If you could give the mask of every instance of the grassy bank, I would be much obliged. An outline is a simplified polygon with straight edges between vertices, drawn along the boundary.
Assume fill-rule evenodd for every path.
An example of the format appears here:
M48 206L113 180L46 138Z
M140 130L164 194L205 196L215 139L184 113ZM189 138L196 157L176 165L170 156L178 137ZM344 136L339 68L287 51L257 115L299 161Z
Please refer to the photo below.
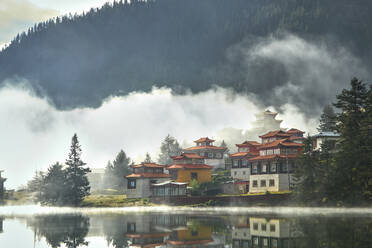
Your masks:
M126 195L91 195L87 197L86 197L81 204L81 207L122 207L143 206L154 206L156 205L148 201L148 199L129 199L124 196Z

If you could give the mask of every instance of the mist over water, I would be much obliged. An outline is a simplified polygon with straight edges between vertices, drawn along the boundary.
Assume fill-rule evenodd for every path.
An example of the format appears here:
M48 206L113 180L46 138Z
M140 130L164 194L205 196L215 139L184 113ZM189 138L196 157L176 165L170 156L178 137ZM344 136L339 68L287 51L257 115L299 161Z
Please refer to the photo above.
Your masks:
M254 207L228 208L206 208L162 207L99 209L52 208L36 206L0 207L0 247L31 247L40 248L63 247L113 248L134 247L233 247L278 247L282 248L329 247L347 248L351 247L366 248L372 246L372 238L370 234L372 226L372 213L371 209L296 208L282 207L276 208ZM338 244L335 246L328 246L328 244Z

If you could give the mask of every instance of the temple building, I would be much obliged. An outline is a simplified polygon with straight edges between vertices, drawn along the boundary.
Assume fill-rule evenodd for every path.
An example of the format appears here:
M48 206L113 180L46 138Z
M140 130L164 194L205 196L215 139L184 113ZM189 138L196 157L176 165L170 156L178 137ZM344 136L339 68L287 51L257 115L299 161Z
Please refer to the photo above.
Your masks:
M258 148L261 144L255 141L245 141L244 143L235 145L238 147L238 152L229 155L232 163L231 170L231 176L234 180L237 186L240 193L247 193L249 189L250 169L248 165L248 159L259 155L259 151Z
M2 172L4 172L0 170L0 202L4 200L4 194L5 192L4 183L6 180L6 178L3 178L1 175Z
M152 184L156 184L167 181L172 177L164 172L165 166L154 163L140 163L142 164L132 166L133 173L127 176L126 177L127 181L127 185L126 192L127 198L146 198L151 196L152 194L151 188Z
M248 159L248 162L251 170L249 192L253 193L257 192L276 191L285 191L290 190L292 182L293 184L292 175L295 161L298 153L302 150L303 144L290 141L290 137L284 138L284 140L281 132L279 136L277 132L269 132L271 133L263 136L263 140L268 139L274 139L275 140L269 142L265 141L259 148L259 156ZM277 137L281 137L283 139L276 139Z
M210 182L211 180L211 172L213 167L204 163L204 157L201 156L195 153L184 153L180 155L172 157L173 161L173 164L167 168L171 176L172 180L182 183L189 183L193 180L195 180L199 183Z
M225 169L225 164L224 153L225 153L227 149L226 147L221 147L215 146L212 144L216 141L208 138L209 137L204 137L194 141L196 144L196 146L184 149L184 153L195 153L204 158L204 163L208 165L212 166L213 170L220 169Z

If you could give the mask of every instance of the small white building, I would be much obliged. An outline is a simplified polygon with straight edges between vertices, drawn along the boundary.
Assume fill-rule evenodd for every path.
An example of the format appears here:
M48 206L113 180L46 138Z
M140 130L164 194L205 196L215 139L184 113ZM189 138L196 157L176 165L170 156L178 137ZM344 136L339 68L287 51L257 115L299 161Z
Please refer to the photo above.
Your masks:
M335 132L320 132L320 133L313 136L312 137L314 150L321 150L322 144L324 144L325 141L330 142L331 147L332 149L336 148L336 144L337 142L340 138L340 134L339 134Z

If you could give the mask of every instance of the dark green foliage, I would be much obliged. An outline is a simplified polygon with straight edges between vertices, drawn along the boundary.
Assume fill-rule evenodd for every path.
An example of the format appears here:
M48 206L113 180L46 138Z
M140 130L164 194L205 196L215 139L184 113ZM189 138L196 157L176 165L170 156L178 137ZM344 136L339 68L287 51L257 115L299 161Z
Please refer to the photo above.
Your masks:
M360 202L372 201L372 185L370 180L372 177L372 162L370 153L371 149L371 137L366 132L372 123L368 117L368 113L372 112L367 103L372 91L368 91L366 85L355 77L351 82L351 89L344 89L341 94L337 96L337 101L334 105L342 111L338 116L338 130L341 135L341 139L339 143L339 151L336 155L335 182L335 187L338 191L337 200L344 202L346 204L354 205Z
M107 166L106 166L104 178L106 187L115 189L120 190L124 189L125 183L126 183L125 178L125 176L129 175L132 171L130 167L131 163L132 164L131 160L122 149L117 155L115 159L112 163L109 161Z
M63 205L66 198L68 198L67 192L68 186L66 183L66 173L63 169L62 165L57 162L55 165L50 166L46 174L42 180L41 191L38 199L40 203L45 204L59 205Z
M311 138L306 139L303 155L299 158L295 176L298 183L296 187L296 195L299 200L304 203L317 203L345 205L353 206L363 204L368 204L372 202L372 121L372 106L371 102L372 96L372 92L371 87L368 91L366 84L355 78L351 80L351 89L345 89L337 97L337 102L333 105L341 111L337 116L337 130L341 136L337 144L336 149L332 141L327 141L322 144L321 151L314 151L312 147Z
M42 88L59 108L70 108L79 106L99 106L103 99L113 94L124 94L136 90L149 91L154 84L160 86L169 86L180 92L189 88L193 91L207 90L211 85L228 86L237 90L265 94L269 85L285 85L289 82L286 73L280 70L280 65L272 62L265 67L265 73L254 72L256 80L250 80L244 70L244 64L233 64L231 73L225 73L226 55L232 47L248 38L266 37L272 34L275 36L283 30L317 41L332 37L330 44L340 43L351 48L354 53L367 60L371 57L372 45L372 33L369 25L372 21L370 1L360 0L222 0L158 0L154 1L132 1L130 5L123 2L105 5L100 9L94 9L82 15L64 16L36 24L27 31L16 36L9 46L0 53L0 81L17 76L29 79L36 89ZM322 102L327 100L317 98L313 103Z
M65 163L67 167L65 170L66 178L66 193L67 191L66 197L64 200L64 204L71 204L76 206L81 203L85 196L89 195L90 188L88 179L86 174L90 172L90 169L85 167L86 164L81 160L81 147L79 143L78 138L76 134L73 135L70 151Z
M177 140L173 137L168 134L165 138L161 145L160 150L159 158L158 159L158 163L161 164L165 165L169 165L173 163L172 156L176 156L181 154L182 150Z
M320 118L320 122L318 130L320 132L327 132L336 131L336 120L337 116L332 106L330 105L326 105L323 110L323 112Z

